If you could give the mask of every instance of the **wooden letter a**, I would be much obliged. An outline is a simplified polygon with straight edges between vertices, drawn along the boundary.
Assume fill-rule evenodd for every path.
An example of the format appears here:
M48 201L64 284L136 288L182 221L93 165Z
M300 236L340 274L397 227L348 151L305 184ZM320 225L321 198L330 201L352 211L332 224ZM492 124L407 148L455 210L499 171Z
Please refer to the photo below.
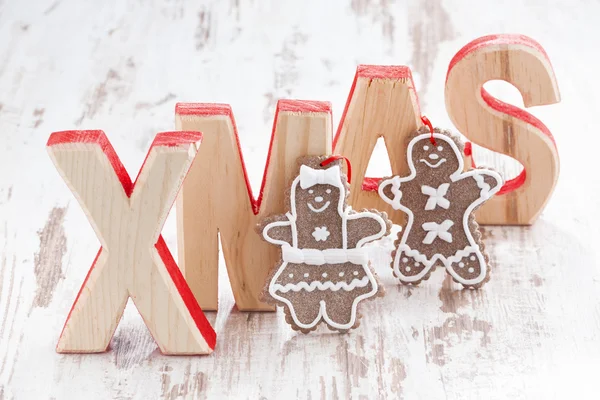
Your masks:
M410 137L421 125L419 104L410 69L405 66L382 66L360 65L357 70L344 113L340 122L334 143L335 153L344 155L352 161L354 184L355 188L350 191L349 202L356 210L373 208L385 211L395 224L404 225L405 214L382 201L377 192L377 187L381 178L365 178L365 174L378 137L384 137L393 175L405 176L409 171L405 153Z

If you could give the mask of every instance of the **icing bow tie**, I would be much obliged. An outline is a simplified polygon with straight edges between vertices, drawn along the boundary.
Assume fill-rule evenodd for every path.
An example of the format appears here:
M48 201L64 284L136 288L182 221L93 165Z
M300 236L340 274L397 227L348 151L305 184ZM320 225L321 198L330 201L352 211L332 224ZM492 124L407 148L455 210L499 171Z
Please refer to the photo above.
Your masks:
M422 185L421 188L422 193L429 196L429 198L425 206L425 210L432 210L439 206L445 209L448 209L451 203L444 197L447 193L449 187L449 183L445 183L440 185L437 189L426 185Z
M327 169L314 169L302 164L300 171L300 185L303 190L318 184L327 184L338 187L342 187L340 167L336 165Z
M431 244L438 237L442 240L452 244L452 234L448 231L455 223L451 220L445 220L440 224L433 222L429 222L422 224L422 227L427 233L423 241L424 244Z

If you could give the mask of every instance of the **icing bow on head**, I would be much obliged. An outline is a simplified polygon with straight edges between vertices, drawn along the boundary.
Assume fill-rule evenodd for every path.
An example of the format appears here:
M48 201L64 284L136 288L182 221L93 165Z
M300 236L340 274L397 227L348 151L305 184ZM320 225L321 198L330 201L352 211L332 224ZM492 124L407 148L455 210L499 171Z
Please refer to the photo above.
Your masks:
M303 190L318 184L327 184L341 188L343 187L341 179L341 171L338 165L325 169L314 169L303 164L300 168L300 185Z

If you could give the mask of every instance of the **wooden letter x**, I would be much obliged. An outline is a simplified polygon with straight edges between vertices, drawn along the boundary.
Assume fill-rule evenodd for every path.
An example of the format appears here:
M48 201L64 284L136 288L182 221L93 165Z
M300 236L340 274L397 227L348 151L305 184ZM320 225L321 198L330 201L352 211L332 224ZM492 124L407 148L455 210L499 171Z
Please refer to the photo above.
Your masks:
M192 132L161 133L157 135L135 182L133 183L104 133L100 131L71 131L52 133L47 145L50 157L84 210L100 241L102 246L79 292L67 319L56 349L61 353L89 353L106 351L130 296L160 349L164 354L206 354L212 352L216 341L216 334L205 317L170 253L160 233L164 222L195 156L202 137L200 133Z

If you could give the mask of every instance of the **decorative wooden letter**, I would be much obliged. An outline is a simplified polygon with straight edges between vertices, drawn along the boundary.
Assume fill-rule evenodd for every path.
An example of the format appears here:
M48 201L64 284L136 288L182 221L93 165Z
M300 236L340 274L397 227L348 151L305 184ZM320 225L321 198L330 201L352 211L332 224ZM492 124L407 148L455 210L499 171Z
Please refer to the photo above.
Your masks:
M492 150L511 156L523 164L524 170L518 177L506 183L499 193L477 211L477 222L484 224L512 224L523 225L533 223L541 212L552 193L559 175L559 158L553 138L547 127L538 119L521 109L493 98L482 86L488 80L503 80L512 84L521 92L526 107L559 103L560 97L554 73L547 55L539 44L530 38L520 35L493 35L480 38L468 44L459 51L452 60L447 73L445 94L447 111L458 130L474 142Z
M194 132L161 133L156 136L134 185L103 131L69 131L52 133L47 145L50 156L87 215L101 243L101 248L84 282L68 316L56 350L62 353L84 353L101 352L107 349L129 297L131 297L162 352L166 354L208 354L215 346L216 334L206 319L165 244L160 232L182 182L195 156L202 137L200 133Z
M374 148L379 137L384 137L393 175L406 176L408 172L405 150L408 144L407 137L415 132L421 125L419 105L410 69L405 66L378 66L360 65L357 70L344 113L340 122L334 143L335 153L348 157L352 162L354 181L362 184L362 188L355 184L350 192L349 203L357 210L364 209L376 209L387 212L391 220L396 224L403 224L406 215L401 211L395 210L381 200L377 193L377 188L380 178L364 178Z
M180 266L200 304L205 310L216 310L218 305L218 232L220 237L229 276L238 309L245 311L260 310L265 311L275 309L259 300L260 295L269 272L280 256L276 248L263 241L255 231L255 226L261 217L285 212L285 194L281 187L287 187L297 172L297 158L301 156L329 154L331 150L331 111L329 103L306 101L283 100L278 103L267 162L258 199L254 199L247 177L231 108L227 105L217 104L178 104L176 108L176 128L183 130L198 130L204 132L204 140L198 159L192 167L177 201L179 253Z

